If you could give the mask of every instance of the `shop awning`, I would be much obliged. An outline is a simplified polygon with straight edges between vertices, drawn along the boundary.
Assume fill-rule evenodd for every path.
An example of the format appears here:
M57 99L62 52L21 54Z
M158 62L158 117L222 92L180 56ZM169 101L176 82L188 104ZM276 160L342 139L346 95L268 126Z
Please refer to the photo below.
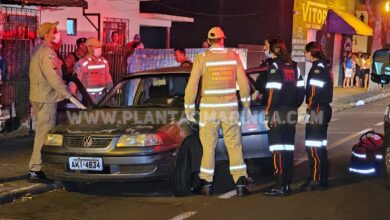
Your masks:
M1 0L1 3L4 4L26 5L46 6L59 7L63 6L70 7L86 7L88 6L88 2L85 0Z
M373 34L373 29L365 23L353 15L347 12L341 11L339 10L329 9L327 16L327 26L328 32L333 33L338 33L352 35L359 35L372 36Z

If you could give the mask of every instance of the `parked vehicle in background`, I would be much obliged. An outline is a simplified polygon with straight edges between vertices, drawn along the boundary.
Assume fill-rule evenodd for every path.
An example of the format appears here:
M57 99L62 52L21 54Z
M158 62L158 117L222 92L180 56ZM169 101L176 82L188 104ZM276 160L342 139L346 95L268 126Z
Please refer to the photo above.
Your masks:
M382 85L389 84L390 80L390 48L382 49L375 52L373 56L372 69L371 80ZM387 188L390 189L390 104L386 109L384 117L384 131L385 135L384 140L384 177Z

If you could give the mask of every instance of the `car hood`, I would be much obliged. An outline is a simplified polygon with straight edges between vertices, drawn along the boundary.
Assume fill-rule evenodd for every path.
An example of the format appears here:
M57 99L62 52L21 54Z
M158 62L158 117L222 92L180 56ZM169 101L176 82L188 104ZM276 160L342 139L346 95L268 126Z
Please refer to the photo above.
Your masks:
M90 111L80 111L69 113L67 113L67 121L57 126L53 129L53 133L72 134L85 134L112 135L143 133L152 133L169 125L184 121L183 113L183 109L177 108L178 109L166 108L112 108L108 109L97 109Z

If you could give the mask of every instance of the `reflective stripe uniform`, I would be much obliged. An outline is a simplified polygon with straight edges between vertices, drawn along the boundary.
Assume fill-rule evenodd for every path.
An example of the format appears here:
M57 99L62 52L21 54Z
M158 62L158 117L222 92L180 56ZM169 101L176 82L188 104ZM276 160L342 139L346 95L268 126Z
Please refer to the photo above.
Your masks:
M276 179L276 187L286 186L291 184L292 178L295 137L295 127L297 120L297 110L304 100L304 82L299 70L295 63L292 63L279 58L272 60L268 70L266 87L268 91L268 104L266 109L266 113L269 118L268 125L270 129L269 132L269 150L273 153L274 163L274 172Z
M319 60L314 62L308 76L306 95L307 113L310 117L305 129L306 130L305 145L308 156L311 173L310 178L312 181L319 182L326 185L328 180L328 162L326 144L327 146L327 133L328 125L331 119L332 113L331 103L333 98L333 78L330 71L330 67L325 60Z
M220 48L212 48L197 56L194 61L192 71L185 92L185 110L187 115L192 114L195 110L195 101L197 94L199 81L202 79L200 109L200 138L203 148L203 153L200 172L200 178L209 182L213 181L215 162L215 148L218 142L220 125L222 127L225 142L229 156L230 164L230 171L235 182L242 176L247 177L246 168L243 158L241 139L241 134L236 91L236 85L238 84L240 91L240 95L243 106L249 108L250 100L250 90L247 78L239 56L230 49Z
M99 102L100 100L108 90L112 88L113 84L111 75L109 71L109 66L107 61L103 57L98 58L94 58L90 56L87 56L79 60L75 67L75 72L83 85L94 102L95 103ZM72 93L76 94L76 88L74 84L70 85Z

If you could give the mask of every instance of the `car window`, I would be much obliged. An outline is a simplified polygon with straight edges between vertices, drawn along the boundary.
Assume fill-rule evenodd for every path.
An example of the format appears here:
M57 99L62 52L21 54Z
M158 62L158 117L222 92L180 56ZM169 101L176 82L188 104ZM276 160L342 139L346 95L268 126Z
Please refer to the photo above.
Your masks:
M122 82L113 89L115 90L112 94L102 105L109 107L131 107L129 106L137 107L170 106L184 106L184 93L188 80L188 76L176 74L177 75L149 76L145 76L138 78L129 79Z

